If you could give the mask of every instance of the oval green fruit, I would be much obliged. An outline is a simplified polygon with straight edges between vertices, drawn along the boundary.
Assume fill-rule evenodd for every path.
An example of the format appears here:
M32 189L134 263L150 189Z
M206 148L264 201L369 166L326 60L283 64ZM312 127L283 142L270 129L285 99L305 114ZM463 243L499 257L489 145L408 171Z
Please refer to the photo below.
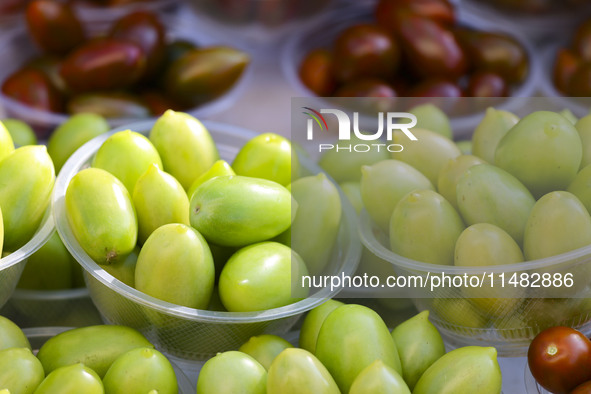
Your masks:
M8 119L2 119L1 123L5 126L11 137L15 146L37 145L37 138L32 128L26 123L18 119L6 118ZM2 145L1 141L0 145Z
M267 371L254 359L250 356L244 353L236 351L227 351L229 352L219 353L204 364L199 374L196 393L199 394L211 394L209 393L224 394L246 393L251 394L267 394Z
M263 242L242 248L231 257L223 268L219 282L219 290L222 303L229 312L244 312L264 310L276 308L297 302L308 295L308 288L302 287L301 280L309 274L306 265L299 255L286 246L275 242Z
M240 176L221 176L208 180L197 189L190 202L190 224L196 229L209 241L222 246L243 246L273 238L290 227L292 219L292 200L290 192L284 187L275 182L266 180Z
M109 131L110 127L105 118L97 114L91 113L79 113L72 116L59 126L58 126L50 137L48 143L48 151L55 165L57 173L72 154L79 148L87 142L96 137Z
M566 108L559 112L559 114L565 118L570 122L575 125L577 124L578 119L572 112L572 111L567 108Z
M472 154L480 158L489 163L494 163L495 156L495 152L499 142L502 138L519 120L517 116L507 111L500 110L490 107L487 109L484 117L475 129L472 138Z
M573 124L557 113L546 111L538 111L530 114L522 119L501 139L495 153L495 164L513 175L518 179L530 190L534 197L538 198L547 193L554 190L564 190L574 178L581 164L582 154L583 149L581 139Z
M316 344L319 332L327 316L333 311L339 307L345 305L341 302L333 299L328 299L327 301L311 310L306 316L301 327L299 339L299 346L313 354L316 352Z
M412 191L425 189L434 190L433 186L429 179L418 170L406 163L398 160L385 160L370 166L362 166L361 191L364 206L373 221L386 231L388 230L390 219L397 203L408 193Z
M92 163L92 167L104 169L117 177L126 187L130 195L132 195L137 181L153 164L162 169L162 162L156 149L148 139L141 134L129 130L125 130L114 134L107 139L97 151Z
M453 159L450 159L447 163L441 170L438 177L437 188L438 192L450 202L455 209L458 210L457 199L457 185L460 178L467 169L478 164L484 164L485 161L475 156L469 155L461 155Z
M587 166L581 169L566 190L571 193L575 195L583 204L586 207L587 211L591 213L591 165L587 165Z
M25 335L19 327L13 322L6 317L0 316L0 351L5 349L14 348L26 348L31 349L30 343Z
M37 358L34 356L29 348L20 348L16 347L0 351L0 389L8 389L11 394L32 394L45 377L43 367Z
M214 286L215 272L212 255L206 241L194 228L181 224L167 224L154 231L143 246L138 257L135 273L135 285L136 289L159 299L179 305L199 309L205 309L209 303ZM174 288L170 287L171 282L175 284Z
M498 226L509 234L520 245L522 244L525 225L535 201L528 189L516 178L507 172L497 167L487 164L480 164L468 168L459 179L456 189L459 212L467 225L479 223L488 223Z
M160 170L156 164L152 164L144 174L139 177L134 187L132 196L138 219L138 241L143 244L152 232L165 224L174 223L189 225L189 200L185 191L180 183L172 176Z
M442 196L431 190L420 190L409 193L400 200L393 211L390 223L390 247L393 252L418 261L435 264L448 265L453 265L454 249L457 239L464 228L464 223L452 205Z
M584 168L591 163L591 114L580 119L575 123L575 127L578 133L582 143L582 149L583 147L580 169Z
M141 333L130 327L111 325L97 325L69 330L50 338L40 349L37 356L47 374L61 367L78 363L82 363L96 372L102 378L111 365L118 357L132 349L143 347L154 347Z
M0 206L0 257L1 259L3 255L4 237L4 225L3 223L2 210Z
M401 373L401 364L396 345L386 325L377 313L366 307L359 305L344 305L331 312L326 318L319 332L316 347L316 356L328 370L338 385L341 391L347 393L356 377L360 372L376 360L381 359L388 366Z
M105 392L100 378L96 372L80 363L77 364L61 367L51 372L47 376L34 392L36 394L52 394L56 393L65 394L104 394Z
M257 136L249 140L241 149L236 156L232 164L233 169L237 175L247 176L271 180L285 186L292 182L292 179L297 179L299 172L299 163L297 154L293 152L290 141L282 136L272 133L266 133Z
M230 165L224 160L218 160L204 173L199 176L192 184L190 188L188 189L187 194L190 200L199 186L204 183L208 180L218 176L227 176L236 175L236 174Z
M178 388L177 379L173 368L168 359L157 350L150 348L138 348L129 351L116 359L110 367L104 377L103 382L106 393L113 394L148 394L152 392L159 394L178 394Z
M392 336L396 344L401 361L402 369L402 375L409 388L413 389L416 383L425 371L446 352L444 343L442 338L436 327L429 320L429 311L424 311L398 325L392 332Z
M11 135L5 125L0 123L0 162L6 157L12 153L15 149L14 143Z
M466 328L474 328L478 329L486 327L488 323L487 318L483 315L482 311L474 306L469 300L462 298L435 298L432 302L432 313L439 318L439 319L458 327L463 333Z
M137 264L137 260L140 252L140 247L136 246L132 252L123 260L107 265L103 265L102 268L114 277L129 286L135 288L135 269Z
M471 140L463 140L455 142L458 148L459 148L463 155L471 155L473 150L473 145Z
M355 210L358 215L363 208L363 202L361 193L361 189L360 182L345 182L339 185L341 189Z
M414 114L417 119L417 123L414 127L422 129L426 129L437 133L451 140L453 137L452 131L448 116L440 109L436 106L430 103L416 106L409 110L409 113Z
M294 347L286 340L276 335L261 335L252 337L238 349L240 351L249 355L255 359L268 371L274 359L285 349Z
M417 383L412 394L470 394L474 393L487 394L500 394L502 383L501 371L497 359L497 350L493 347L468 346L453 350L440 358L426 370Z
M268 370L267 394L340 394L340 390L328 371L316 357L306 350L293 348L283 350L275 359Z
M201 122L189 114L167 110L156 122L151 130L149 138L159 152L165 170L177 179L187 191L194 180L209 169L220 157L214 142L209 132Z
M96 168L89 168L81 171L72 178L65 194L66 215L71 229L81 246L92 259L99 264L111 264L124 259L134 249L137 239L138 228L136 212L127 189L116 177L104 170Z
M4 229L4 250L15 251L29 241L37 230L49 204L55 178L54 166L44 146L38 145L34 146L26 146L19 148L0 162L0 206L2 210Z
M376 360L371 364L359 373L353 382L350 389L349 394L364 394L368 393L375 394L410 394L411 392L405 381L398 372L386 365L380 360Z

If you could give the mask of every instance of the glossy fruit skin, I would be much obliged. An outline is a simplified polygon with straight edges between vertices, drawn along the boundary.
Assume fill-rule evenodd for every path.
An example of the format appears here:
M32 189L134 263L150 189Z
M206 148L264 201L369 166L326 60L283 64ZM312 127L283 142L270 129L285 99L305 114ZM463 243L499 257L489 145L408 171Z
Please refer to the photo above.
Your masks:
M45 147L41 145L25 146L17 149L9 156L0 161L0 205L2 212L4 227L4 249L8 251L15 251L29 241L38 229L49 203L55 180L55 174L53 165Z
M151 116L150 110L145 102L139 97L133 94L124 92L95 92L75 95L67 102L67 112L71 114L91 113L108 118L147 118Z
M386 29L394 31L399 22L399 20L409 14L420 16L433 20L443 25L453 25L455 21L455 12L453 7L448 0L380 0L376 6L374 14L379 25Z
M579 171L574 179L566 190L576 196L583 204L587 209L587 211L591 213L591 188L588 187L591 181L591 166L588 165Z
M581 56L582 59L587 62L591 61L591 22L587 21L578 27L573 37L572 44L575 53Z
M362 78L364 79L353 80L340 86L334 93L334 97L358 97L391 98L399 96L394 89L394 88L382 80L375 78ZM386 106L390 101L385 101Z
M289 228L297 208L288 190L284 187L275 182L266 180L240 176L225 176L211 179L200 186L195 192L190 202L190 224L196 229L209 241L221 246L228 246L239 247L273 238Z
M190 187L187 192L187 196L191 199L198 187L210 179L214 178L218 176L232 176L236 174L230 165L224 160L217 160L206 172L197 177Z
M137 392L149 393L154 392L161 394L178 394L178 384L174 370L167 358L158 351L152 348L136 348L122 355L115 360L105 375L103 382L106 392L114 394L127 394Z
M338 36L334 44L333 54L334 62L333 72L337 80L345 82L364 77L371 77L388 79L394 75L400 59L400 49L387 32L380 27L368 24L359 24L347 28Z
M191 41L186 40L182 39L177 39L165 44L165 65L169 65L173 63L178 59L188 52L194 49L198 49L198 45Z
M5 118L7 119L2 119L0 123L2 123L10 135L15 146L36 145L37 143L37 138L32 128L26 123L18 119ZM10 149L10 145L6 142L3 141L3 137L0 135L0 151L4 150L3 149L3 145L9 147ZM0 161L4 155L4 154L0 152ZM0 134L2 134L4 130L0 130Z
M520 119L516 116L508 111L498 110L489 106L486 111L485 116L475 129L472 138L473 147L472 151L474 155L481 158L490 164L494 163L495 156L495 152L499 142L502 138Z
M2 84L2 92L7 96L28 106L39 110L60 113L63 107L62 99L59 93L53 86L47 76L40 71L26 68L17 71L9 76Z
M567 94L574 97L587 97L591 95L591 67L588 63L584 63L578 67L576 71L573 73L568 85Z
M502 377L497 358L497 352L495 348L491 347L466 346L451 351L440 358L426 370L417 383L412 394L438 393L443 394L466 394L478 392L484 394L501 394Z
M553 81L556 88L564 94L569 94L571 79L582 63L581 59L574 53L570 49L562 48L557 52L553 70Z
M175 304L191 308L202 309L206 308L209 303L214 284L215 272L211 252L205 240L195 229L183 224L171 223L158 228L148 237L139 254L135 271L135 285L136 289L159 299ZM170 289L170 283L175 283L174 289Z
M353 207L358 215L359 215L363 207L363 203L361 194L360 183L358 182L346 182L338 184L349 202Z
M591 371L588 367L591 362L591 342L580 332L572 328L559 326L546 329L537 335L532 341L528 350L528 363L531 373L539 384L553 393L567 393L583 382L591 379Z
M61 55L65 54L85 41L85 35L82 25L69 5L54 1L46 0L34 0L28 6L26 12L26 20L29 33L38 46L44 51Z
M0 351L0 386L9 390L9 393L16 394L33 394L38 385L43 381L45 374L42 366L38 359L34 356L29 348L20 348L16 347Z
M333 62L332 53L325 49L315 49L307 54L300 65L298 74L303 84L314 93L318 96L323 97L330 96L336 88L336 82L333 73Z
M97 264L110 264L123 260L134 249L137 239L138 228L136 212L127 189L116 177L101 169L89 168L81 171L72 178L66 192L65 198L66 214L71 229L81 246Z
M104 265L103 269L116 278L125 284L131 287L135 288L135 269L140 250L140 246L136 246L136 248L122 261L108 265Z
M307 393L330 394L340 394L340 390L328 371L314 355L303 349L291 348L283 351L278 355L271 365L268 371L267 394L290 394Z
M387 327L379 315L367 307L352 304L341 306L330 313L323 323L318 336L315 355L329 371L342 392L348 392L356 376L364 369L378 359L382 360L384 364L392 368L398 373L402 371L396 345Z
M61 67L62 60L60 57L53 55L42 55L27 62L23 68L31 68L40 71L47 76L51 84L55 89L58 92L62 95L68 95L69 93L68 89L64 81L59 72Z
M109 37L119 40L128 41L135 44L142 50L146 57L146 61L145 76L151 76L160 69L165 57L165 28L155 13L140 10L128 14L115 22L109 33Z
M447 200L456 210L458 209L457 196L457 185L460 178L467 169L475 165L484 164L485 161L475 156L464 154L449 160L441 170L438 177L437 184L437 189L440 194L447 199Z
M65 394L74 394L82 392L86 394L103 394L104 390L102 382L99 376L91 369L81 363L61 367L48 374L35 391L35 394L50 394L58 392Z
M460 327L483 328L487 327L488 320L470 301L464 298L437 298L433 300L432 309L433 313L437 315L440 319Z
M106 38L101 40L90 41L74 50L64 60L61 68L60 74L70 89L77 92L84 92L102 90L112 90L128 87L138 81L145 71L146 65L146 57L140 48L135 44L121 40Z
M229 312L243 312L258 311L276 308L297 302L308 295L308 289L301 287L301 277L309 274L305 263L299 255L286 246L275 242L261 242L241 249L230 258L222 270L219 281L219 291L222 303ZM292 269L294 274L292 279Z
M590 394L591 392L591 381L587 381L587 382L581 384L571 391L570 390L570 394Z
M448 116L438 107L430 103L413 107L407 112L414 114L417 118L417 123L415 127L432 131L450 139L453 139L452 131Z
M250 62L249 56L244 52L228 47L217 46L200 49L195 49L186 53L167 68L164 80L164 88L169 97L180 104L187 107L194 107L215 99L229 91L240 78Z
M379 394L411 394L411 391L400 374L390 367L386 365L380 360L376 360L359 373L353 382L350 389L349 394L362 394L366 393Z
M470 97L505 97L509 95L509 88L504 79L495 73L487 72L478 72L470 76L470 77L466 91L466 95Z
M77 363L82 363L92 369L102 378L115 360L120 356L130 350L141 347L154 348L144 336L134 329L125 326L107 325L100 325L73 329L52 337L41 347L37 356L43 365L46 374L58 368Z
M244 353L236 351L227 351L229 352L219 353L214 357L208 360L201 369L197 383L197 394L207 394L211 393L226 394L231 394L239 392L245 392L253 394L267 394L267 371L254 359L250 356Z
M532 193L537 198L553 190L564 190L574 178L580 166L582 158L582 144L578 133L573 124L559 114L548 111L536 111L523 118L503 136L497 147L495 154L495 165L511 173L523 183Z
M333 311L344 304L336 300L330 299L311 310L306 316L302 325L299 338L299 347L308 351L314 355L316 351L316 345L319 332L327 316Z
M11 135L7 127L3 124L4 120L0 123L0 161L11 154L15 150L15 146Z
M420 77L429 78L440 77L454 79L458 78L466 72L468 65L467 59L463 49L452 32L446 29L435 21L415 15L408 15L399 21L399 25L397 29L403 51L410 66L415 74Z
M0 316L0 351L3 350L16 347L17 348L26 348L31 349L31 346L27 338L18 326L6 317Z
M439 78L432 78L430 79L426 79L408 90L405 96L412 97L444 97L455 98L462 97L463 93L460 87L454 82Z
M54 163L57 173L69 157L80 147L85 143L97 136L105 133L110 130L110 126L102 116L91 113L82 113L70 116L67 120L56 128L50 137L48 143L48 152Z
M275 335L260 335L258 336L253 336L238 349L240 351L249 355L254 358L267 370L268 370L275 358L284 350L288 348L294 348L287 340Z

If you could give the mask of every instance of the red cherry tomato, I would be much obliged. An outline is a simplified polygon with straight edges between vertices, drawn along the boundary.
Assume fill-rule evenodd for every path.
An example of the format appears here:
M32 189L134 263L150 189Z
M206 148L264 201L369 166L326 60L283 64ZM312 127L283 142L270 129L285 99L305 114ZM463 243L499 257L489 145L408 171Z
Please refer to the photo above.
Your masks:
M469 97L504 97L508 96L508 86L505 80L497 74L489 72L477 72L470 77L466 91L466 95Z
M569 393L572 394L591 394L591 381L588 381L578 386L573 390Z
M528 362L531 373L539 384L553 393L567 393L582 383L591 380L591 341L578 331L572 328L559 326L547 329L538 334L533 340L529 347L528 354Z
M380 0L376 6L374 14L379 25L386 29L394 32L399 22L400 18L404 18L408 14L412 14L428 18L444 25L453 25L456 21L454 8L448 0Z
M336 86L336 82L333 75L333 64L332 55L328 50L322 49L318 49L310 52L304 59L299 70L299 75L303 83L318 96L327 96L333 93Z
M557 54L553 72L553 78L554 84L559 91L568 94L569 86L571 79L582 63L581 59L571 51L567 49L561 49Z

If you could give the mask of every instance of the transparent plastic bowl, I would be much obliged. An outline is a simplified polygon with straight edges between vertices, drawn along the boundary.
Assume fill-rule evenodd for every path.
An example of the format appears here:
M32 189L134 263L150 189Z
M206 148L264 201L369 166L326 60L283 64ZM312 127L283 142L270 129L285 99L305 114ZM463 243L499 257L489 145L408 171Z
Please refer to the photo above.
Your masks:
M385 235L372 221L366 211L362 211L359 228L362 243L376 255L393 265L397 275L426 277L444 274L451 276L475 275L479 277L493 273L495 277L494 285L497 302L487 311L466 299L461 288L447 287L434 289L417 287L408 293L419 310L430 309L430 319L438 328L451 346L455 347L486 344L497 348L500 357L524 356L531 341L538 332L550 326L565 325L578 329L587 335L591 333L591 304L589 296L590 271L588 267L591 263L591 245L563 254L547 258L508 265L481 267L465 267L447 266L425 263L406 258L391 251L387 241L375 234ZM504 274L507 288L511 276L515 273L519 276L523 273L527 275L549 273L573 273L575 284L569 291L558 291L553 288L530 288L523 291L501 290L501 284L496 275ZM489 292L486 297L493 296Z
M527 363L526 364L524 370L524 381L526 390L526 394L551 394L551 393L538 384L531 372Z
M14 290L26 263L28 257L31 255L47 242L54 230L54 220L52 214L51 205L47 210L38 230L31 240L19 249L7 256L0 259L0 308L4 305L10 297Z
M68 184L74 175L89 164L98 148L113 133L108 133L92 140L79 149L68 161L62 169L57 179L53 200L57 228L66 246L83 268L86 282L92 299L107 323L126 325L137 329L161 350L176 357L193 360L206 359L219 352L236 349L252 336L265 333L282 334L288 331L297 321L302 314L337 294L339 289L322 288L302 301L282 307L264 311L243 313L221 312L193 309L172 304L147 295L124 284L107 273L86 254L72 233L65 214L64 197ZM344 273L351 276L356 270L362 248L357 233L357 222L354 210L341 193L341 198L344 202L342 220L335 249L326 270L327 274ZM256 133L237 127L208 121L204 122L217 145L221 158L231 161L238 151ZM151 130L153 120L129 125L118 130L128 128L146 135ZM307 173L316 173L321 170L303 156L300 161Z
M22 26L0 36L0 87L6 78L34 56L40 53L30 38L25 28ZM56 113L35 109L6 96L0 91L0 118L12 117L22 119L34 128L42 137L53 131L56 127L68 119L69 115L62 113ZM206 118L222 111L230 107L244 90L250 79L252 66L248 66L241 77L229 91L220 97L196 108L184 111L200 118ZM217 38L195 31L194 26L189 24L180 22L175 18L161 18L168 31L166 36L170 39L182 39L197 43L202 46L209 46L224 43ZM139 120L135 118L109 118L109 123L114 127L130 123ZM100 28L91 34L95 35L106 31L110 25Z
M301 82L298 71L300 66L307 53L316 48L330 48L335 39L344 29L357 23L373 21L373 7L349 7L346 12L335 12L329 16L321 23L317 23L312 27L291 37L284 46L281 59L281 64L284 75L290 84L301 97L315 97L316 105L321 108L329 108L335 104L323 98L318 97ZM479 30L504 33L508 34L520 42L527 52L530 66L528 76L523 83L513 88L510 97L500 103L494 104L497 109L513 110L519 101L514 98L533 96L539 77L539 63L536 50L524 36L490 23L476 22L468 15L458 11L458 19L460 24ZM471 133L482 118L486 106L481 111L477 111L470 115L450 116L451 125L456 138Z
M34 354L37 354L38 350L51 338L61 333L72 329L74 327L40 327L36 328L27 328L22 330L30 342ZM178 382L179 394L195 394L195 388L179 366L175 364L172 360L169 360L175 372Z
M115 20L129 13L139 10L146 10L155 12L160 15L174 11L181 2L180 0L144 0L116 6L96 6L90 3L74 2L74 9L77 15L85 25L89 25L93 28L99 28L112 23Z

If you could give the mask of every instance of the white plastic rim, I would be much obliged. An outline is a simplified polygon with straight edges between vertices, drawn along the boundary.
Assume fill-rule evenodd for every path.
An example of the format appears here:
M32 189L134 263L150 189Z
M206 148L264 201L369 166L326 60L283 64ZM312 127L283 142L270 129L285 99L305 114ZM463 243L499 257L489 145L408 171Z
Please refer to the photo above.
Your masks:
M85 287L81 288L58 290L38 290L20 289L18 288L13 292L12 299L16 301L42 301L46 302L49 301L53 302L68 301L72 301L78 299L90 298L89 290Z
M52 200L57 229L66 247L86 272L110 289L136 303L169 315L194 321L218 323L252 323L279 319L303 313L321 304L338 293L341 289L324 288L305 299L290 305L258 312L222 312L196 309L180 306L152 297L126 285L109 274L91 259L78 243L70 228L66 217L64 200L67 187L73 176L83 168L84 164L88 162L106 139L115 132L128 129L138 132L149 132L155 121L142 121L119 128L93 139L76 151L64 165L57 179ZM358 238L357 218L354 210L341 190L339 190L343 207L343 223L351 242L346 245L347 249L339 268L339 274L352 275L355 271L361 255L361 245ZM214 141L222 136L233 140L236 145L228 146L216 142L220 154L235 154L248 139L259 134L239 127L208 121L203 121L204 126L210 131ZM310 169L321 170L306 157L300 157L300 164Z

